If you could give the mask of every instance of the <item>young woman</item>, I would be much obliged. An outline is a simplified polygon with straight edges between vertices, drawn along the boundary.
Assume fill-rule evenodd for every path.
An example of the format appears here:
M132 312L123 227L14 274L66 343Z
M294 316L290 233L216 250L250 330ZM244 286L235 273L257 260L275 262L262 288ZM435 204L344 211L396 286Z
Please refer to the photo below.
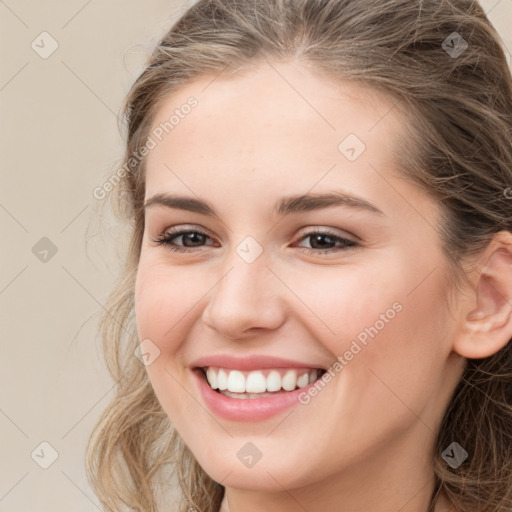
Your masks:
M233 512L349 511L354 512L497 512L512 508L512 95L512 79L498 35L477 2L466 0L201 0L189 8L161 40L126 100L127 141L123 168L94 195L109 198L132 227L131 245L119 283L113 292L103 322L104 349L117 392L92 435L88 449L88 476L105 510ZM165 506L172 491L172 470L177 475L183 497L179 505Z

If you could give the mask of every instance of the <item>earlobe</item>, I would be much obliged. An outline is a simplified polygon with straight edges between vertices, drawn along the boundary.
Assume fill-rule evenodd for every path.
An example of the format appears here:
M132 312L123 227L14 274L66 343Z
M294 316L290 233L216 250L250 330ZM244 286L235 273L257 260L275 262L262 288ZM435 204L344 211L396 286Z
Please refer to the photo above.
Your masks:
M494 236L484 253L479 259L480 263L477 267L476 276L472 299L466 308L461 311L462 328L457 333L454 343L454 350L460 355L467 358L485 358L497 352L509 343L512 337L512 233L505 231L501 231Z

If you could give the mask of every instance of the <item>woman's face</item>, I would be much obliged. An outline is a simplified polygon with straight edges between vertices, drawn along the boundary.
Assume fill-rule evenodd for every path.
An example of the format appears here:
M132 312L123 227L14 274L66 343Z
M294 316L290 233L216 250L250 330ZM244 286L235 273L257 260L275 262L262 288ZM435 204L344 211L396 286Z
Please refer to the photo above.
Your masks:
M293 489L349 475L352 480L379 472L390 459L411 476L426 471L429 449L461 369L461 359L452 352L451 341L458 323L447 307L446 263L435 227L439 215L435 201L401 177L392 153L396 135L406 128L390 102L357 86L332 82L295 64L263 64L244 77L207 77L186 86L163 103L153 123L147 161L145 225L136 285L136 319L149 376L159 401L186 444L209 475L223 485L246 489ZM208 369L214 386L231 387L231 397L210 388L200 367ZM246 385L255 393L271 389L272 395L238 398ZM329 371L314 383L316 368Z

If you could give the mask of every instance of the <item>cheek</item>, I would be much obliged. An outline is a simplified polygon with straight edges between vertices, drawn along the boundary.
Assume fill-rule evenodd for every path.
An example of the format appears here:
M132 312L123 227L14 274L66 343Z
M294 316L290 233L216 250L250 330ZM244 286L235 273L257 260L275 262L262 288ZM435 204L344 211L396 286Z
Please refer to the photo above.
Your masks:
M318 268L303 274L301 278L289 274L286 281L295 283L293 291L299 300L293 314L295 322L297 318L304 323L314 338L320 342L335 355L341 355L350 348L353 341L358 340L362 346L374 337L376 329L382 335L391 323L396 322L402 308L401 303L404 299L404 282L395 275L365 266L352 265L344 267Z
M419 269L397 264L394 271L388 273L373 271L369 268L359 271L353 268L348 272L331 280L327 293L313 295L314 278L299 292L316 300L309 305L336 334L330 333L314 316L308 326L316 338L337 358L331 367L333 377L318 397L311 400L312 407L328 407L331 421L323 423L323 437L326 441L322 448L326 453L332 450L347 454L348 459L370 453L376 445L388 442L418 422L417 415L433 429L438 419L439 398L445 361L450 351L450 327L444 299L444 282L438 270L416 287L430 270L426 265ZM325 460L325 464L335 470L339 461Z
M444 299L444 283L439 270L435 272L419 286L414 286L422 280L417 276L428 274L424 267L422 272L414 272L413 268L409 277L406 270L387 275L367 273L359 276L357 293L344 293L331 307L331 324L338 335L329 344L329 349L342 359L337 372L340 377L338 383L342 406L356 412L355 425L368 425L368 435L371 439L372 418L382 418L382 425L387 424L389 429L400 428L416 420L412 410L419 415L439 391L445 362L451 349L449 336L451 326ZM429 424L433 424L436 419L432 416L424 419Z
M339 355L350 349L351 343L357 340L362 347L374 346L385 353L397 351L405 353L427 356L436 351L447 331L449 320L445 299L446 284L439 263L416 259L415 263L411 255L394 253L389 257L380 259L379 264L342 267L335 269L319 269L308 274L307 278L294 281L302 284L294 291L308 308L306 319L310 317L309 328L313 327L315 336L327 346L333 354Z
M168 265L147 260L141 257L135 287L135 309L139 339L149 338L159 345L161 351L169 351L173 349L172 340L177 339L179 334L184 329L199 298L207 292L206 285L201 283L199 275L181 267L174 268ZM165 339L165 345L161 342Z
M181 355L194 321L194 310L199 298L206 292L201 290L200 278L182 267L173 268L160 262L141 257L135 287L135 310L137 330L140 341L147 340L153 351L157 356L146 368L156 394L169 416L176 417L180 412L182 401L187 399L183 394L182 382L186 373L186 364ZM167 396L179 397L182 399L167 403Z
M401 262L395 253L392 263L383 271L383 265L331 269L330 278L326 280L325 268L309 274L295 291L308 308L302 318L315 339L322 343L335 357L341 356L343 369L338 365L338 373L343 373L353 389L372 388L378 397L391 393L376 376L382 377L393 390L401 389L411 400L419 398L415 394L421 389L428 390L436 386L431 377L441 375L444 363L450 351L449 333L451 329L444 299L445 283L440 269L435 270L428 278L424 279L436 265L421 261L413 263L410 257Z
M200 279L182 267L173 268L159 262L141 258L135 286L135 307L136 321L139 340L150 340L158 349L158 356L145 368L158 400L173 424L179 430L186 429L187 419L193 409L199 416L202 411L196 411L197 403L191 397L188 391L187 379L190 378L185 362L181 357L182 352L194 323L194 308L197 304L198 298L206 293Z

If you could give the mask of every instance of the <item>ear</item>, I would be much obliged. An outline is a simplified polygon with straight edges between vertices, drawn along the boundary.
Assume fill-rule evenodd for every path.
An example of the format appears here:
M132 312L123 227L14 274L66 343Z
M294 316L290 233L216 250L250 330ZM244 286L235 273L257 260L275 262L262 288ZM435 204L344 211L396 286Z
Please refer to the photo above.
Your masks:
M477 359L492 355L508 344L512 337L512 233L505 231L499 231L493 238L479 258L479 262L475 266L473 282L470 299L461 310L461 327L454 338L453 350L463 357Z

